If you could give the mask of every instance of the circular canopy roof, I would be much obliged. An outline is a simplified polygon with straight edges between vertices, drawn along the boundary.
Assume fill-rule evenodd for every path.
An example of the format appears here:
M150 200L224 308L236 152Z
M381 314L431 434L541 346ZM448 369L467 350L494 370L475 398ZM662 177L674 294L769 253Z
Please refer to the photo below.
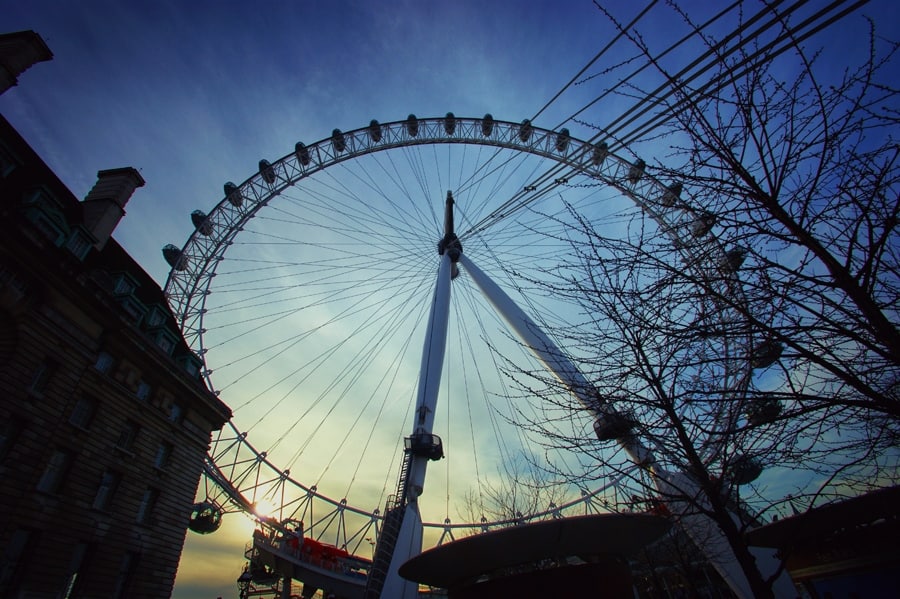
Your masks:
M546 558L574 556L627 556L656 539L666 532L671 524L664 518L647 514L604 514L551 520L507 528L460 539L428 550L413 558L400 567L399 572L406 579L436 587L449 588L472 581L482 574L505 567L537 561Z

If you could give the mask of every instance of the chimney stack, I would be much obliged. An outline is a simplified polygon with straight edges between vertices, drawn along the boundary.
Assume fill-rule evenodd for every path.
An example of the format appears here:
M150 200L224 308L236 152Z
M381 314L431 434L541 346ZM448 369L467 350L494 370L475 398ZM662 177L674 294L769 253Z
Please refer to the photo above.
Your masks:
M138 171L131 167L113 169L99 171L97 181L82 203L85 226L97 240L93 247L99 250L103 248L120 220L125 213L124 209L136 188L144 186L145 182Z
M42 38L33 31L29 30L19 32L0 34L0 95L17 84L19 75L36 63L51 60L53 55Z

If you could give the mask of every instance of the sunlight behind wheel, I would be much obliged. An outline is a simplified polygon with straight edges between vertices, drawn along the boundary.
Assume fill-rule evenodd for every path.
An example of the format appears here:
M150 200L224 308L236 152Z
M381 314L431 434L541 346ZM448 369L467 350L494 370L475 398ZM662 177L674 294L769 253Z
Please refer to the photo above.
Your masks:
M166 255L173 267L166 289L190 346L205 360L207 381L234 410L233 426L223 431L210 450L207 476L233 508L273 517L306 521L309 534L355 553L364 550L389 496L395 493L405 437L411 433L428 315L432 300L447 189L456 200L456 226L464 252L548 333L598 325L583 308L540 283L550 277L571 275L559 269L583 240L579 222L588 222L601 235L656 247L663 262L679 258L673 243L692 224L693 212L668 203L668 188L625 159L600 152L603 147L521 124L496 121L486 134L483 119L455 119L452 129L446 119L418 119L415 136L408 120L378 126L378 140L370 127L324 139L268 165L236 187L202 220L184 248ZM445 358L432 431L442 439L446 459L432 463L420 504L428 544L504 523L600 510L603 502L621 509L633 496L623 472L635 471L628 455L594 436L594 414L577 406L567 389L548 387L542 363L513 335L464 270L453 280ZM727 362L729 349L713 339L690 351L725 356L725 361L698 360L694 379L707 376L737 387L745 382L745 368ZM587 380L601 376L597 346L563 347L576 364L594 364ZM722 417L715 413L696 419L705 427ZM722 251L712 241L705 254L715 260ZM578 440L568 447L547 439L548 430L554 438ZM683 305L684 318L691 318L696 306Z

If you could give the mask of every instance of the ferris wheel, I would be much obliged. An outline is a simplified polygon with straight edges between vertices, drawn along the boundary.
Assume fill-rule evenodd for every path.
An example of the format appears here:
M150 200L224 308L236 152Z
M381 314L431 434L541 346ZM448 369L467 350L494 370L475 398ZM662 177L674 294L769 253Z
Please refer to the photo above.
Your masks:
M401 596L397 566L422 549L462 535L516 523L619 508L648 488L645 466L662 458L653 453L655 422L617 405L615 396L598 391L597 381L605 370L617 370L619 384L629 384L620 366L598 362L596 347L567 341L564 331L602 326L569 297L553 292L552 276L572 277L573 248L586 241L584 224L635 249L653 243L663 262L679 261L705 283L684 320L702 312L723 335L700 336L683 349L693 370L683 379L715 381L723 401L690 407L697 430L728 431L741 422L774 418L778 405L746 407L739 401L754 369L777 360L779 348L755 342L743 321L737 272L745 250L724 247L711 232L716 219L682 196L680 184L651 177L643 161L613 153L602 140L580 141L564 130L550 131L522 122L447 116L377 123L305 144L274 162L263 160L242 184L225 183L223 199L207 213L199 210L190 215L196 230L182 247L166 246L163 252L172 269L165 290L188 345L204 360L203 377L234 411L234 419L213 439L190 528L198 532L214 532L225 512L243 510L262 524L254 543L269 557L280 555L287 534L300 525L307 541L331 551L329 564L298 562L294 577L353 596ZM748 458L740 476L751 480L758 467ZM714 461L719 446L712 444L705 452Z

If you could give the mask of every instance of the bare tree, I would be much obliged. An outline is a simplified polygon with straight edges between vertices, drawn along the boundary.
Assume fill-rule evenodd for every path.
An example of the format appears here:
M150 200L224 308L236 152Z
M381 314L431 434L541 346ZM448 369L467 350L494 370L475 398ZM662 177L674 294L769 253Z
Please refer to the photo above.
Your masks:
M762 574L743 538L745 528L758 524L736 491L752 482L765 466L796 468L814 474L818 484L810 493L856 491L897 482L897 443L900 432L900 273L898 231L900 213L897 128L900 103L887 71L898 45L870 33L868 60L838 73L820 67L796 28L771 5L760 11L776 25L775 43L742 38L743 22L729 38L729 51L675 6L676 11L706 41L714 70L701 81L667 71L637 32L620 30L664 80L669 92L631 87L627 94L652 98L659 115L652 136L672 151L647 172L670 185L669 192L652 199L649 211L631 217L625 237L613 237L585 218L571 235L572 259L531 283L570 299L584 317L574 327L553 331L575 355L590 356L579 365L595 386L599 405L614 405L616 418L600 423L598 443L578 434L589 417L562 399L558 382L538 372L511 371L512 378L530 377L527 391L543 399L543 419L531 418L521 425L543 432L549 445L584 449L606 468L615 467L632 486L679 508L683 520L701 513L719 528L756 597L770 596L774 575ZM642 469L608 454L609 440L640 437L656 457ZM651 215L678 211L683 228L660 232ZM683 472L690 485L659 484L661 471ZM793 79L785 81L773 69L788 57ZM611 145L627 141L625 132L607 132ZM593 475L600 470L575 472L573 478ZM773 499L759 495L756 506Z
M537 456L530 456L511 464L504 464L505 472L499 472L493 479L479 480L477 487L469 489L465 494L461 507L460 518L466 522L499 522L511 526L522 524L536 514L550 510L564 499L563 487L553 480L548 469L541 467Z
M818 65L819 53L809 53L796 39L797 33L775 7L768 10L779 23L779 45L734 43L735 52L726 56L716 40L706 38L711 52L717 55L717 72L704 83L692 87L664 69L639 36L628 34L636 47L655 66L674 92L663 104L669 117L659 138L671 141L672 154L660 165L656 176L682 183L691 196L666 208L684 211L715 222L718 237L729 246L730 268L740 268L744 299L720 293L720 299L743 316L769 348L780 352L781 386L766 391L768 398L780 393L798 409L829 411L843 422L853 418L869 427L869 440L881 446L896 446L900 414L900 310L900 245L898 241L900 174L898 169L900 100L889 69L898 43L878 38L871 24L868 58L862 65L836 72L833 65ZM776 60L789 50L792 81L774 74ZM716 293L715 279L697 278L708 293ZM698 33L701 29L681 10L682 16Z

